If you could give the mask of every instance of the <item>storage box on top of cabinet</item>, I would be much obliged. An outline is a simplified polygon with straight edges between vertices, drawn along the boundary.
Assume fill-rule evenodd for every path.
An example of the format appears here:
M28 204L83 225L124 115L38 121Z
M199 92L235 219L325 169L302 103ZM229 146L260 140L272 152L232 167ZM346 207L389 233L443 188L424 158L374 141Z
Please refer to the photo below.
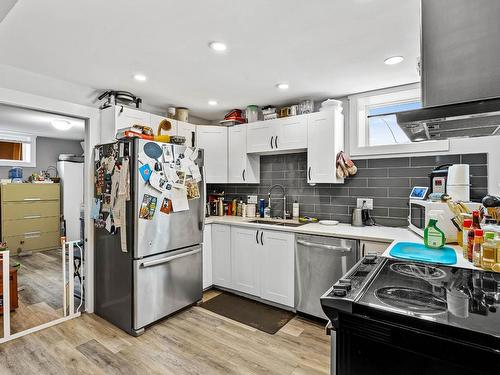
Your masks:
M21 252L46 250L60 247L60 184L25 184L7 184L1 185L0 192L1 234L2 241L6 242L8 247L13 255Z

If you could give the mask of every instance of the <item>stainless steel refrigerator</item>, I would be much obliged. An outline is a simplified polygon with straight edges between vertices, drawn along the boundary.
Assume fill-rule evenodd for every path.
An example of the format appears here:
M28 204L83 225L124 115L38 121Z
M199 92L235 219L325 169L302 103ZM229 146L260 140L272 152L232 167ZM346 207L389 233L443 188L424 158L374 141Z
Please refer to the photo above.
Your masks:
M203 171L203 150L196 150L191 157L201 173L202 182L198 182L199 198L188 199L189 209L185 211L164 213L162 203L162 194L145 180L144 175L139 172L144 163L144 150L153 143L170 152L177 164L189 150L185 146L152 142L140 139L133 139L95 147L95 161L97 169L106 156L114 153L116 158L128 158L128 167L130 175L130 198L126 203L124 226L110 232L109 227L96 224L95 237L95 313L134 336L141 334L145 327L201 300L202 296L202 237L204 222L205 185ZM157 197L153 213L146 219L141 216L144 196ZM155 159L156 155L149 162L151 173L160 172L164 165L163 155ZM126 252L121 239L122 233L126 238ZM105 221L102 213L98 220ZM96 179L103 178L96 173Z

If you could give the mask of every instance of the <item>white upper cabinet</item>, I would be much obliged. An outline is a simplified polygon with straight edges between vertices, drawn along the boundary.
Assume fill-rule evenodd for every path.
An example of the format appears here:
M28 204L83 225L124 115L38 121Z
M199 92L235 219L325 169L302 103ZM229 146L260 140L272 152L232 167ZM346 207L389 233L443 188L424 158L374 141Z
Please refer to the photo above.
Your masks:
M277 119L273 125L275 129L275 135L274 144L276 150L292 150L307 149L307 123L308 115L299 115L295 116Z
M336 154L344 149L344 119L340 109L332 111L326 111L314 113L308 115L307 148L307 183L343 183L343 179L337 177L336 172Z
M115 141L116 134L120 129L130 128L135 125L151 126L150 119L151 121L151 113L146 112L120 105L117 105L106 108L101 111L101 143L107 143Z
M176 121L177 123L177 135L186 137L186 141L185 145L191 147L195 147L196 145L196 125L180 121Z
M261 286L260 284L261 298L294 308L294 255L295 237L293 233L265 230L262 239L262 246L260 254L261 258L260 262Z
M247 153L281 153L299 150L307 148L307 115L301 115L290 117L256 122L247 124Z
M164 135L177 135L177 121L173 119L169 119L165 117L159 116L151 113L150 118L150 123L152 128L155 135L158 134L158 127L160 123L164 120L168 120L171 124L171 130L167 131L162 130L161 134Z
M231 226L231 253L232 275L232 285L233 289L255 296L260 296L260 249L261 247L257 241L258 230Z
M204 149L204 165L205 169L206 183L227 183L228 179L228 149L227 145L228 137L228 127L205 125L200 125L196 127L197 147Z
M272 151L274 150L274 127L272 126L275 120L269 120L267 121L263 121L251 123L247 124L247 153L260 153Z
M247 125L239 125L228 128L228 183L258 183L260 180L260 157L257 155L247 155Z

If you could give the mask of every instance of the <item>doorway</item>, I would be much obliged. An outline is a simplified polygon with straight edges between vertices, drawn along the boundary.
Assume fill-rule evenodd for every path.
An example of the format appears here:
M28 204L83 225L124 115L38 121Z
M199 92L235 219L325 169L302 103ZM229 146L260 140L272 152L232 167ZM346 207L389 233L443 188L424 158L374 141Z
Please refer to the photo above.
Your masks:
M0 104L0 251L1 274L0 303L0 338L15 337L76 314L83 309L85 297L84 196L84 160L85 120L72 117L14 106Z

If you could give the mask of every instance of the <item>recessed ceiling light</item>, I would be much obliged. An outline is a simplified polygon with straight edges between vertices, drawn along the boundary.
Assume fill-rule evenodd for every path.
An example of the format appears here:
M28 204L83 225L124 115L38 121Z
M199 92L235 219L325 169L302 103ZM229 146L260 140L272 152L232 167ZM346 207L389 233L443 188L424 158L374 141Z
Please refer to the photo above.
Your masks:
M404 59L404 57L402 56L393 56L384 60L384 63L388 65L393 65L401 63Z
M68 130L73 126L69 121L61 119L55 119L51 121L52 125L52 126L58 130L64 131Z
M208 103L210 106L215 106L219 103L215 100L209 100Z
M276 86L277 88L281 90L285 90L289 88L289 84L287 83L278 83Z
M147 77L145 75L141 74L136 74L132 77L137 81L143 82L147 80Z
M222 52L227 50L227 46L225 43L217 41L214 41L209 43L209 47L213 50L218 52Z

